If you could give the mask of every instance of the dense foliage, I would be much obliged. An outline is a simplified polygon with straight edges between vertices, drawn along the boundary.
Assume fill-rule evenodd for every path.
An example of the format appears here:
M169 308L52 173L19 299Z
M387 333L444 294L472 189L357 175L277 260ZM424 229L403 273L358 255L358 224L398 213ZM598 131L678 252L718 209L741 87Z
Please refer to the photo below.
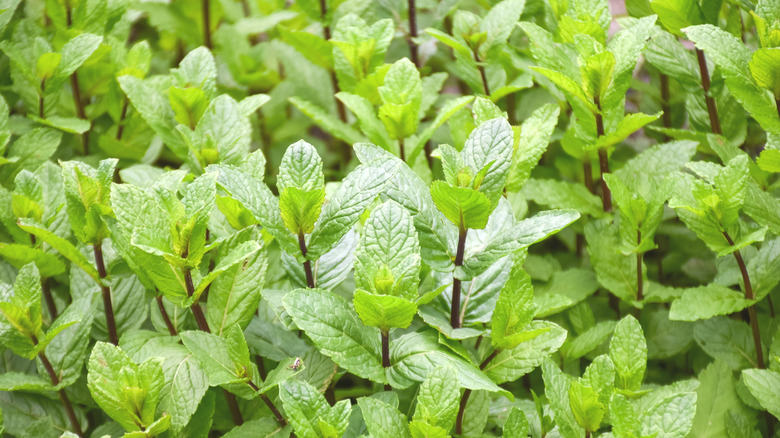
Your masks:
M0 431L15 437L388 437L747 437L774 436L780 411L780 333L772 301L780 293L780 0L626 0L627 13L612 17L606 0L0 0L0 410Z

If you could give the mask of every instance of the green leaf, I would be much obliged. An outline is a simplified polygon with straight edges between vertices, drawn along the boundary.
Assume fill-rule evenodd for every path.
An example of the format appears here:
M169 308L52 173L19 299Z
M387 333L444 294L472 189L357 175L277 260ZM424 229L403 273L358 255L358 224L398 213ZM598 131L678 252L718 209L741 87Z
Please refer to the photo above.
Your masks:
M329 291L318 289L299 289L289 293L283 300L285 308L295 322L319 348L320 352L331 358L339 365L355 375L381 383L386 383L385 372L381 363L379 337L376 330L364 327L355 311L351 309L345 300ZM324 313L322 309L329 309Z
M187 88L171 87L168 91L169 102L174 113L176 121L194 130L197 126L199 121L207 109L209 102L206 97L204 91L199 88Z
M367 207L379 196L389 179L393 178L399 165L391 162L384 161L377 163L373 162L359 166L343 179L342 183L324 207L322 212L309 239L307 258L311 260L316 260L334 246L352 227L358 220Z
M378 399L368 397L358 398L358 404L363 414L367 429L372 436L379 438L411 438L407 423L406 417L395 408L388 404Z
M458 355L454 354L449 348L441 343L437 332L430 330L419 333L410 333L393 340L390 345L390 356L392 367L387 370L388 378L393 387L406 388L417 382L422 382L431 370L446 365L452 366L456 370L461 387L474 390L482 390L493 393L498 392L508 398L512 399L512 394L502 389L475 366Z
M530 277L521 267L517 261L512 267L509 279L502 289L496 304L491 325L491 339L494 349L511 349L528 339L524 329L530 323L534 316L536 308L533 302L533 288Z
M414 420L421 420L431 425L440 427L445 430L449 430L453 427L458 409L458 401L460 393L457 374L451 366L445 365L432 370L420 386L419 392L417 396L417 404L414 415Z
M642 420L641 431L642 436L653 435L657 437L674 438L682 438L688 436L691 429L696 409L696 404L697 398L696 393L690 392L683 392L669 397L658 403L646 412Z
M758 369L750 369L742 371L742 378L750 392L767 411L777 418L780 418L780 373L774 371Z
M729 416L729 412L746 413L746 409L740 400L732 372L724 361L715 360L699 373L699 379L700 384L697 391L696 413L694 417L690 437L714 437L725 436Z
M581 214L596 217L602 216L603 212L600 198L588 191L582 184L578 184L548 179L539 179L534 178L526 180L522 188L521 193L527 199L539 205L554 208L568 208L576 210Z
M759 88L750 74L750 52L739 39L721 29L709 24L705 24L684 29L687 37L696 44L696 47L704 51L716 64L725 78L730 92L761 125L765 130L780 135L780 120L777 116L776 107L770 94Z
M704 17L698 3L693 0L651 0L650 5L654 13L658 15L658 19L660 23L666 30L679 37L683 36L681 29L691 26L704 23Z
M545 393L549 401L551 409L555 417L555 421L560 433L562 437L579 437L584 436L584 432L581 426L577 422L575 417L571 410L569 394L572 380L571 377L563 373L550 359L545 359L542 364L542 372L544 381Z
M47 86L57 87L68 78L97 50L101 43L102 37L93 34L85 33L76 36L65 44L60 51L61 55L61 60L54 71L53 75L54 85L51 81Z
M629 114L620 120L614 131L607 132L605 136L600 136L596 142L592 145L587 147L587 150L593 150L603 148L608 148L621 142L646 125L653 122L663 114L659 112L653 115L638 113Z
M557 124L560 108L550 103L534 111L529 118L524 121L520 133L519 142L512 156L512 162L507 183L507 189L511 191L518 191L527 181L532 171L538 163L542 155L546 151L554 130Z
M618 323L610 343L609 355L613 362L617 373L617 386L622 389L634 391L639 389L644 378L647 364L647 347L642 328L638 321L632 316L627 316Z
M314 146L302 140L289 146L285 152L280 165L277 185L280 193L290 186L304 191L310 191L324 188L324 176L322 168L322 161Z
M431 187L431 195L436 206L449 220L463 230L470 229L483 229L487 224L491 208L489 199L482 192L466 187L453 187L442 181L435 181Z
M525 341L512 348L500 351L496 356L483 370L495 383L502 383L516 380L531 371L542 363L545 359L558 350L566 339L567 331L553 323L545 321L534 321L529 324L527 331L532 332L539 330L544 330L539 334Z
M297 97L292 97L288 100L299 110L314 121L325 130L333 135L349 144L357 143L364 141L362 135L356 130L332 115L326 110L307 100Z
M248 241L240 244L234 248L223 258L215 266L206 276L202 278L196 287L194 293L182 303L187 307L197 301L205 290L212 282L226 271L239 264L248 263L250 258L252 258L261 248L257 242L252 241Z
M411 300L417 299L419 278L421 267L420 246L412 218L408 211L394 201L386 201L372 211L364 226L364 230L355 253L355 284L356 288L375 293L398 296Z
M510 411L503 429L503 438L512 438L527 437L529 430L529 426L527 418L524 412L516 407L512 407Z
M687 289L680 298L672 303L668 319L679 321L693 321L701 319L708 319L718 315L727 315L738 312L754 303L744 298L744 294L714 283L710 285Z
M209 290L207 311L206 315L211 329L216 335L223 335L229 327L238 326L244 329L248 326L254 315L261 297L260 291L265 279L268 262L266 251L262 249L249 257L227 269L212 282ZM218 264L224 259L230 256L231 251L245 241L260 241L260 235L254 227L240 231L221 244L217 251L216 258Z
M39 224L33 221L26 219L19 219L19 227L50 245L72 263L78 266L99 284L102 284L102 280L99 275L96 269L92 264L73 244L50 231L44 228Z
M5 391L29 391L33 392L44 391L50 391L54 389L50 380L45 379L40 376L17 372L7 372L0 375L0 390Z
M182 341L189 351L194 355L208 379L210 386L215 386L246 382L251 378L248 351L242 332L238 327L234 326L226 334L226 339L206 332L198 331L188 331L180 333Z
M736 370L752 367L756 367L755 361L756 353L750 328L745 322L730 319L722 316L712 318L697 322L694 328L694 337L698 345L711 357L722 360L728 364L731 369Z
M298 435L305 437L319 437L328 436L322 428L323 424L330 426L335 432L335 436L342 436L347 429L351 407L349 401L345 400L330 407L324 396L313 386L303 381L290 380L283 383L280 387L280 396L293 428Z
M490 200L490 212L496 207L508 180L512 160L513 146L513 131L507 120L501 117L484 122L471 132L461 152L461 158L475 176L487 166L490 165L489 169L478 189L482 193Z

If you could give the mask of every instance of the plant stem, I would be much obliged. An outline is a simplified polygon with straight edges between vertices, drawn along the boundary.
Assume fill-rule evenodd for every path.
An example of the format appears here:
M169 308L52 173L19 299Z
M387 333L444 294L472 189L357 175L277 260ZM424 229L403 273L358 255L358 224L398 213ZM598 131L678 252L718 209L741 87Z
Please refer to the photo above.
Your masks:
M48 278L42 276L40 280L43 296L52 322L57 319L58 313L49 285Z
M751 327L755 348L758 368L765 369L765 364L763 356L762 342L761 341L755 304L748 307L749 321ZM747 269L739 250L733 252L739 267L742 277L745 289L745 298L754 301L755 297ZM734 246L734 242L727 232L723 230L723 234L730 246Z
M780 99L777 99L775 100L778 117L779 119L780 117Z
M389 349L389 330L385 329L381 329L381 337L382 359L382 365L385 369L391 367ZM390 391L392 387L388 384L384 384L384 391Z
M599 148L598 153L600 169L600 183L602 191L602 203L604 211L608 212L612 210L612 199L611 192L604 178L604 175L610 172L609 168L608 153L606 148ZM597 133L598 138L604 137L605 133L604 129L601 104L599 96L594 96L594 102L597 107L597 111L595 114Z
M399 155L401 160L405 162L405 143L404 138L400 138L398 139L399 149Z
M234 423L239 426L244 423L243 418L238 405L237 400L235 395L223 389L223 393ZM198 301L195 301L190 307L200 330L211 334L210 328L200 305ZM190 268L184 268L183 272L185 279L185 285L188 297L192 297L194 294L194 286Z
M453 273L452 305L451 306L451 326L454 328L461 328L460 315L461 279L456 278ZM462 266L465 249L465 243L468 229L461 226L457 249L456 258L454 263L456 267Z
M670 101L670 90L669 79L667 75L663 73L659 73L662 102L661 100L661 107L663 112L662 119L663 126L666 128L672 128L672 123ZM671 140L668 134L664 134L664 141L667 142Z
M41 119L45 119L45 107L44 103L45 83L45 78L41 80L41 93L39 97L39 114L38 114Z
M642 264L643 253L637 252L636 257L637 279L637 301L643 301L643 285ZM641 231L637 229L637 245L641 244Z
M466 405L472 391L469 389L465 389L460 402L459 409L457 416L456 425L456 435L462 435L462 427L465 411ZM480 370L484 370L491 361L500 353L501 349L495 349L479 366Z
M340 92L340 88L336 74L334 70L330 71L331 77L331 81L333 89L334 99L339 118L342 122L347 123L346 110L344 104L334 96ZM327 7L327 0L320 0L319 3L324 38L329 41L331 38L331 31L330 26L326 23L328 10Z
M490 92L485 70L484 65L482 65L478 53L478 49L475 48L473 51L474 60L480 73L481 78L484 92L486 97L490 97Z
M517 119L517 114L516 116L517 110L516 108L517 104L517 97L513 92L505 96L506 104L508 119L510 125L514 126L518 125L519 121Z
M88 120L86 114L84 105L82 100L78 76L78 72L74 71L70 76L70 80L73 96L74 103L78 118L84 120ZM89 155L89 134L91 129L91 125L90 128L82 134L83 155Z
M161 314L167 328L171 336L176 336L177 332L171 321L169 316L164 306L162 299L162 295L157 294L155 297Z
M65 388L57 390L59 397L66 411L66 413L73 428L75 434L79 436L83 436L83 431L70 401L64 389ZM59 376L57 374L54 370L44 351L41 351L38 356L47 372L53 385L56 387L60 382ZM38 344L38 339L34 336L32 336L33 343L37 346Z
M303 264L304 269L307 283L307 287L311 289L315 288L315 283L314 279L310 260L306 260ZM307 251L304 234L301 231L298 236L299 247L304 258L306 257Z
M287 426L287 423L281 413L266 394L260 394L260 397L269 408L275 417L276 420L281 427ZM255 392L260 391L260 388L255 385L251 380L248 380L247 383Z
M409 37L408 43L409 43L411 58L412 61L417 68L420 68L418 49L418 47L414 39L418 36L417 32L416 13L416 9L415 0L408 0L408 9Z
M200 330L211 334L210 328L204 314L201 306L197 300L191 306L192 313ZM190 268L185 268L183 271L185 279L185 283L187 291L189 297L192 297L194 293L194 286L193 282Z
M116 140L121 140L123 135L124 128L124 124L128 109L129 103L129 99L125 96L124 100L117 129L116 136Z
M113 345L118 345L118 339L112 302L110 287L101 283L101 288L105 314L106 314L106 321L109 340ZM105 268L104 259L102 251L102 242L98 242L92 247L99 276L103 283L106 283L107 273Z
M588 191L595 194L595 188L593 182L592 164L588 153L586 151L583 161L583 167L584 183Z
M704 52L697 48L696 53L698 63L702 81L702 86L705 96L705 100L711 125L712 132L719 135L723 133L722 132L715 99L710 94L710 86L711 86L709 73Z
M204 30L204 44L208 49L212 49L212 44L210 24L210 5L209 0L202 0L202 14Z
M48 282L48 278L44 277L40 277L40 281L43 297L47 307L52 322L57 319L58 313ZM35 247L37 242L36 238L34 234L29 234L32 247Z

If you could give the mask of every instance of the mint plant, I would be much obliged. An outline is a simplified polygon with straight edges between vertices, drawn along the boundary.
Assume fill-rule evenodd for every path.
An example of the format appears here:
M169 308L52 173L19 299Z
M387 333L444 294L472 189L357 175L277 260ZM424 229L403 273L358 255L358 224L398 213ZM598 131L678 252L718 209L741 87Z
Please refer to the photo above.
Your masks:
M626 3L626 14L612 16L607 1L525 2L521 0L440 2L299 1L268 0L135 2L0 0L0 288L0 434L16 437L427 437L773 437L777 428L780 355L775 307L780 281L780 126L778 74L778 1L746 2L637 0Z

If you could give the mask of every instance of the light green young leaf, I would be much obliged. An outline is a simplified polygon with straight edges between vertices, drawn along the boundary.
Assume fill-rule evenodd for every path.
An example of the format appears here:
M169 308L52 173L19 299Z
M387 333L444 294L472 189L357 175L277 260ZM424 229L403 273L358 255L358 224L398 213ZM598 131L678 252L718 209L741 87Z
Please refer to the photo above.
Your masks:
M598 395L593 388L584 385L578 381L573 381L569 388L569 401L572 412L578 424L586 430L586 433L593 431L598 430L600 426L605 413L605 408L599 401Z
M448 219L462 230L471 229L483 229L487 224L491 208L490 200L481 192L467 187L453 187L443 181L435 181L431 187L431 195L436 206L444 215Z
M88 387L93 398L101 408L128 431L144 430L155 423L155 414L164 383L164 377L160 361L154 358L149 359L138 366L119 348L105 342L98 342L93 349L88 364Z
M315 224L321 212L325 196L325 189L316 189L305 191L293 186L290 186L281 191L279 199L279 207L281 212L281 216L286 228L296 236L308 234L312 232Z
M391 328L407 328L411 323L413 318L417 311L416 304L398 296L376 294L359 289L354 292L354 303L355 309L364 325L375 327L385 331Z
M527 339L524 335L526 326L530 323L534 316L536 308L533 302L533 289L530 276L524 271L519 262L514 262L509 279L502 289L496 304L491 325L491 339L494 349L512 349Z

